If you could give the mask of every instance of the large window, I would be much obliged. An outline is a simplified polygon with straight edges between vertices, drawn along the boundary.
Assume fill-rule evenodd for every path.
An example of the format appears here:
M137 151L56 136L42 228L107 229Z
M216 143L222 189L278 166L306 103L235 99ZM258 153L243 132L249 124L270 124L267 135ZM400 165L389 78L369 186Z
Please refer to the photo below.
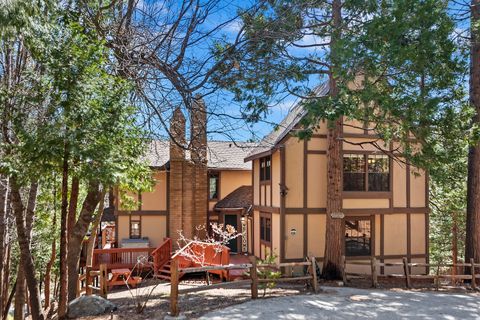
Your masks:
M141 222L138 220L131 220L130 223L130 238L133 239L137 239L141 238Z
M343 191L390 191L390 185L389 158L385 155L381 155L349 154L345 154L343 158Z
M217 173L212 173L210 174L209 175L209 200L217 200L219 196L219 174Z
M271 178L271 158L272 157L268 156L260 159L260 180L263 181L269 181Z
M345 220L345 256L370 256L372 251L371 250L372 239L371 228L371 222L370 218L351 218L347 217Z
M271 243L271 215L261 213L260 218L260 240L263 242Z

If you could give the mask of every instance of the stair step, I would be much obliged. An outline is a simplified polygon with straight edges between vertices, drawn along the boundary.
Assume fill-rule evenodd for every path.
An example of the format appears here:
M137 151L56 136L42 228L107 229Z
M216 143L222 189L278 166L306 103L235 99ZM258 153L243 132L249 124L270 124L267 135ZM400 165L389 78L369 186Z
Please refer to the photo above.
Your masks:
M168 270L163 269L159 270L160 273L164 273L171 274L171 270Z
M157 277L155 278L167 280L170 281L171 279L171 277L169 276L158 274L154 276Z

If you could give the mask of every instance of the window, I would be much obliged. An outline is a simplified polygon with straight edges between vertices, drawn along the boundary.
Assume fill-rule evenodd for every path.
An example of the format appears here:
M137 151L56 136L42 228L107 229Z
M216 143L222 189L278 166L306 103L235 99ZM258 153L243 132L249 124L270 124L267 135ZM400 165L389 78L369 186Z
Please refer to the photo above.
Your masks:
M371 222L370 218L345 218L345 256L371 256L371 245L372 241L371 236Z
M261 214L260 219L260 239L261 241L270 243L271 241L271 216L267 216L267 214Z
M209 176L209 200L215 200L219 198L219 174L217 173L211 173Z
M260 181L269 181L271 178L271 158L272 157L268 156L260 159Z
M137 239L141 238L141 222L138 220L131 220L130 223L130 238L133 239Z
M343 191L389 191L390 189L389 157L385 155L379 155L345 154L343 158Z

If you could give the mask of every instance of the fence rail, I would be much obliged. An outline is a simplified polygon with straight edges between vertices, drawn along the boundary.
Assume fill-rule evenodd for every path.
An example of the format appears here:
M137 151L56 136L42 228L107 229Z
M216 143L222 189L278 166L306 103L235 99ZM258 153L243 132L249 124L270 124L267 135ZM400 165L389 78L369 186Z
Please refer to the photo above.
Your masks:
M83 294L87 295L91 295L94 291L98 291L99 295L107 299L108 288L107 284L108 278L108 272L106 264L100 264L100 270L94 270L90 267L85 267L85 274L79 274L77 285L77 297Z
M178 299L179 295L189 293L210 290L210 289L239 287L250 286L252 299L258 299L258 285L262 283L290 282L295 281L310 281L314 292L318 292L318 281L316 271L316 260L313 256L308 262L298 262L274 264L257 264L256 257L250 257L250 263L246 264L209 266L186 268L179 268L179 263L176 259L172 260L171 269L171 281L170 304L170 315L175 316L179 315ZM210 272L213 270L223 271L234 270L236 269L249 269L249 279L215 284L184 289L179 290L179 274L203 272ZM273 279L259 279L258 269L265 268L271 268L278 269L282 267L293 267L296 266L307 266L311 269L309 276L305 276Z
M378 287L378 277L402 278L405 279L405 284L406 288L412 288L412 280L419 279L426 280L430 279L434 281L437 289L439 288L441 279L450 279L455 282L457 280L471 280L471 286L474 291L477 287L476 279L480 279L480 274L477 274L475 269L480 268L480 264L476 263L471 259L470 263L443 264L425 263L410 263L405 256L402 260L402 262L392 263L379 262L375 257L371 258L370 262L362 261L347 261L344 255L342 258L343 264L343 280L346 284L349 276L365 277L366 275L362 273L347 272L347 265L371 266L371 270L370 279L371 277L372 287ZM411 275L411 267L418 267L433 268L436 270L435 274L417 275ZM397 274L399 273L384 274L378 275L378 267L402 267L403 273ZM470 268L470 274L457 274L457 267L466 267ZM440 268L454 268L451 270L456 270L451 274L440 274Z

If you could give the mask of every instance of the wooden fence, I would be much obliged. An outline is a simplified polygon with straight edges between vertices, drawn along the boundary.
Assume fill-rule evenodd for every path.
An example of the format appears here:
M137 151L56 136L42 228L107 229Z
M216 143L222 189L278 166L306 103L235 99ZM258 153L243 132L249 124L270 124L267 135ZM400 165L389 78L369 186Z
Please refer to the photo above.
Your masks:
M480 274L475 272L475 268L480 268L480 264L475 264L472 258L470 263L445 264L423 263L409 263L406 257L402 258L402 262L392 263L379 262L375 257L372 257L370 261L347 261L343 255L342 259L343 263L343 282L347 283L349 276L362 277L364 278L367 275L358 273L347 272L347 265L370 266L371 270L370 278L371 278L372 287L378 287L378 277L393 278L401 278L405 280L405 288L412 288L412 280L420 279L425 280L432 279L438 289L440 285L440 280L445 279L451 279L454 284L458 280L470 280L472 289L477 289L476 279L480 279ZM401 273L379 274L379 269L383 267L401 267L403 272ZM434 274L411 274L411 267L422 267L428 269L430 268L435 271ZM457 273L457 269L463 267L470 268L470 274L461 274ZM452 274L443 274L439 272L443 268L452 268Z
M187 268L179 268L178 261L173 259L171 266L171 281L170 304L170 315L175 316L179 315L178 298L180 294L190 293L220 288L229 288L250 285L252 299L258 299L258 285L262 283L293 282L291 281L310 281L314 292L318 292L318 281L316 271L316 261L314 257L305 262L299 262L272 264L257 264L256 257L250 257L251 263L245 264L227 265L211 266ZM249 269L249 279L215 284L183 289L179 290L179 274L217 271L219 270L226 271L235 269ZM306 276L278 278L276 279L260 279L258 276L258 268L270 268L293 267L296 266L306 266L310 268L310 275Z
M77 285L77 298L82 294L90 295L97 291L99 295L107 299L107 292L108 284L107 286L108 276L107 264L100 264L99 270L92 270L92 267L85 267L85 274L79 274Z

